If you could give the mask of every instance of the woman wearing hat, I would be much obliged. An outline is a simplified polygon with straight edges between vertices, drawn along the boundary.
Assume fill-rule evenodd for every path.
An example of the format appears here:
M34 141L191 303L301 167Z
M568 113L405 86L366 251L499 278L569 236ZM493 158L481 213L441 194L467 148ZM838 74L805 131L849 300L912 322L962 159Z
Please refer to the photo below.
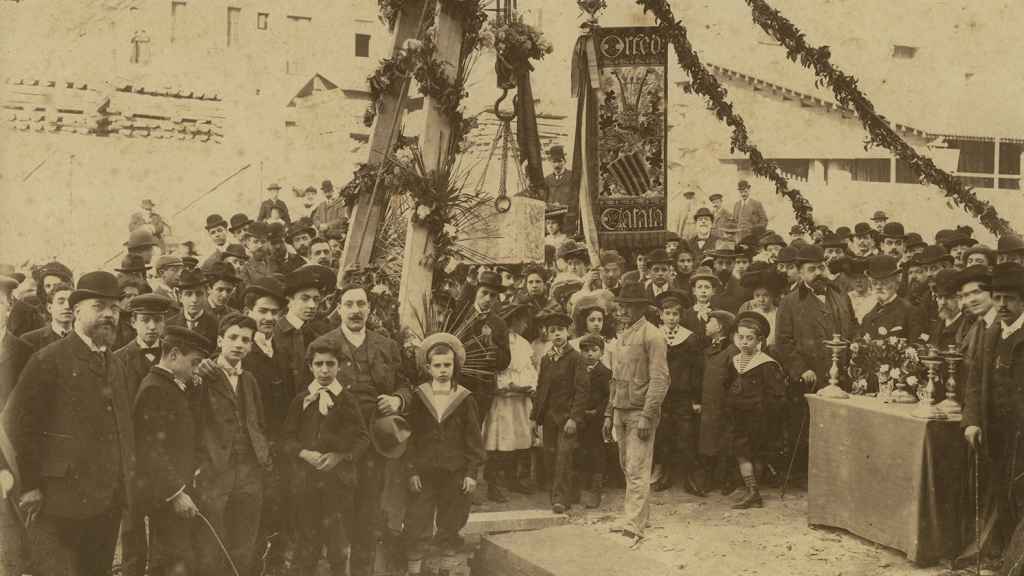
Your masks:
M752 292L752 298L741 306L740 312L755 311L759 313L768 321L770 329L765 342L768 351L773 351L775 344L774 331L777 314L777 305L785 284L785 278L769 264L754 263L743 276L741 281L744 287Z

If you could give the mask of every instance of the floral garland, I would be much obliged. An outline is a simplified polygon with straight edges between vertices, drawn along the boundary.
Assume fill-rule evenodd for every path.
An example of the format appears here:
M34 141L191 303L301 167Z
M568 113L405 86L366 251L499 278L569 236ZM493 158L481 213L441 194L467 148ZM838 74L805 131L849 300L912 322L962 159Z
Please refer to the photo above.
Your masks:
M418 82L421 94L432 99L455 126L460 126L463 121L459 108L460 102L467 94L462 79L452 81L444 70L445 66L436 57L436 46L432 39L428 38L424 40L414 39L406 40L403 46L396 55L382 60L376 71L367 78L370 90L371 102L364 114L364 124L368 127L372 125L379 111L383 98L397 82L401 82L411 77Z
M525 22L521 15L515 14L507 21L489 21L480 33L480 45L495 50L500 82L503 87L501 75L506 74L507 85L514 86L514 73L523 70L532 70L531 60L540 60L553 51L553 46L544 36L542 32Z
M791 188L776 164L765 157L750 139L743 118L735 112L732 103L727 100L727 91L703 64L688 38L686 28L681 21L676 20L667 0L635 0L643 7L645 12L652 12L656 17L663 32L672 43L680 64L690 77L691 83L686 89L687 94L694 92L706 98L709 109L714 112L718 119L732 128L731 151L739 150L748 156L754 173L771 181L774 185L777 193L787 198L791 204L797 221L808 233L815 228L811 204L798 189Z
M858 87L857 79L837 68L830 61L830 51L827 46L815 47L808 44L804 33L764 0L746 0L752 10L754 22L786 48L788 58L814 71L820 82L827 84L832 90L838 103L855 111L869 135L868 144L882 147L892 152L915 171L923 181L941 188L949 199L975 217L989 230L1000 237L1014 231L1007 220L999 216L994 206L978 197L973 191L949 173L937 167L930 158L920 155L894 131L887 120L876 112L874 106Z

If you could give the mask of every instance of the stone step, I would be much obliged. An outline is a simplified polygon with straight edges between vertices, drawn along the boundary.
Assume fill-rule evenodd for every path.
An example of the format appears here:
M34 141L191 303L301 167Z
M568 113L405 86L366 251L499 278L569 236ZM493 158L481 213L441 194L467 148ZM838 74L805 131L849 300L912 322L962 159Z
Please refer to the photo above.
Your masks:
M549 510L533 509L489 512L475 512L470 514L468 522L462 532L463 536L478 534L488 534L535 530L563 525L568 523L569 519L566 514L555 514Z
M560 526L533 531L508 533L483 536L473 562L473 574L497 576L662 576L673 573L671 568L634 550L629 550L629 540L617 535L599 533L581 526Z

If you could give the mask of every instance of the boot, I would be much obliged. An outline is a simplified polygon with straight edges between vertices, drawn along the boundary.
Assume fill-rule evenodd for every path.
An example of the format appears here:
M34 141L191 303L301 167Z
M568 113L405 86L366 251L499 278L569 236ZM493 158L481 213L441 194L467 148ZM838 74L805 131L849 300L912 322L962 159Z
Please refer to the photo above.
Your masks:
M759 508L763 507L763 501L759 492L755 475L745 476L743 478L747 491L746 495L738 502L731 507L735 509Z
M705 497L706 494L700 483L696 481L692 472L687 472L684 477L683 483L684 489L687 493L700 497Z
M509 500L502 490L501 483L502 470L504 466L504 457L501 453L495 452L491 452L485 465L485 480L487 484L487 499L493 502L504 503Z
M591 488L587 495L589 496L584 502L584 506L591 509L600 507L602 501L604 482L603 474L594 474L592 478Z

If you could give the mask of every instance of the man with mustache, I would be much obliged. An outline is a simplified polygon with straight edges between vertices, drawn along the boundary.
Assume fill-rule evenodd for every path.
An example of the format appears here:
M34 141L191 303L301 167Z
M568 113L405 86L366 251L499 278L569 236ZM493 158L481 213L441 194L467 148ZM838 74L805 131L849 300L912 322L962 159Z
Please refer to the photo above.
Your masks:
M341 353L338 380L346 390L350 390L359 402L360 411L367 425L372 427L376 419L401 413L411 404L412 393L400 368L403 361L401 351L397 343L383 335L367 329L366 323L371 311L368 291L359 283L348 283L339 290L338 314L341 319L341 326L326 335L339 343ZM373 573L377 536L381 529L380 522L383 489L386 481L385 470L388 460L376 450L368 450L357 464L356 509L353 525L363 528L351 536L351 575L356 576L368 576ZM402 518L389 519L388 525L400 530ZM389 466L388 471L397 471Z
M904 338L910 343L916 343L924 322L919 310L898 294L901 280L898 260L892 255L876 255L868 259L866 273L871 282L871 287L876 297L876 303L863 319L859 334L867 335L871 338L890 337Z
M966 311L976 318L966 337L964 402L962 426L967 443L979 457L985 470L982 474L982 485L977 487L982 509L981 540L970 543L961 553L958 562L973 563L979 553L998 554L1009 539L1014 513L1011 502L1012 484L1006 480L1015 472L1010 469L1016 449L1015 435L1020 418L1018 414L1022 340L1024 335L1020 330L1024 308L1021 298L1024 287L1024 269L1014 262L997 265L991 273L985 266L974 266L962 270L955 281L960 299Z
M827 372L831 365L831 354L820 344L837 333L846 340L853 336L857 325L852 306L848 295L839 291L829 283L825 275L827 271L823 249L814 245L806 245L799 248L795 258L799 273L799 280L793 290L781 300L777 318L777 335L776 342L780 359L788 372L791 382L801 382L809 393L827 385Z
M75 317L73 332L31 357L5 410L5 424L19 458L21 477L20 511L25 518L35 571L40 574L94 575L110 573L122 511L130 500L134 453L131 408L122 362L114 358L110 349L116 338L117 304L120 294L117 278L104 270L83 274L69 300Z

